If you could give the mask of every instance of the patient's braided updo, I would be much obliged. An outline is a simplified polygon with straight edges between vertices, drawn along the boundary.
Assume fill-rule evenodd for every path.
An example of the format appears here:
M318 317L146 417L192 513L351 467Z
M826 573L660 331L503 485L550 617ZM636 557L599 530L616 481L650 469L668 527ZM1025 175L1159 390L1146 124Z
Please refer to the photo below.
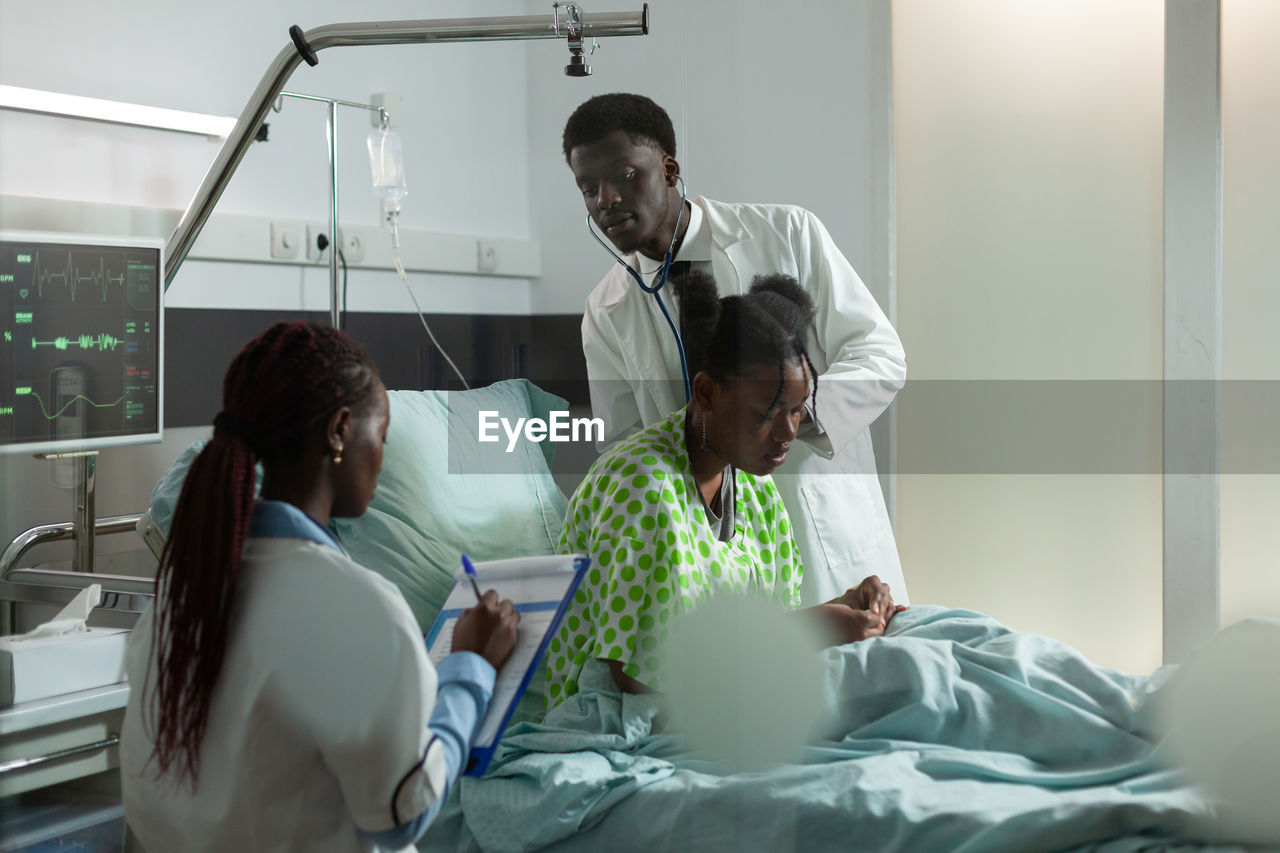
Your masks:
M370 401L378 380L377 368L361 347L341 332L328 327L301 322L276 324L241 350L228 368L223 387L223 409L215 419L214 436L191 465L179 498L157 576L158 597L154 633L158 664L155 742L159 776L176 770L176 777L198 778L199 750L207 722L211 697L223 662L244 544L254 503L256 462L295 459L307 437L344 405L356 410Z
M673 284L680 303L686 353L691 376L702 370L718 382L743 375L750 366L777 365L780 382L769 408L778 402L785 384L785 364L792 359L802 361L813 378L812 403L816 408L817 373L806 349L807 332L815 316L813 302L794 277L779 273L754 277L748 295L719 298L714 280L707 274L692 269Z

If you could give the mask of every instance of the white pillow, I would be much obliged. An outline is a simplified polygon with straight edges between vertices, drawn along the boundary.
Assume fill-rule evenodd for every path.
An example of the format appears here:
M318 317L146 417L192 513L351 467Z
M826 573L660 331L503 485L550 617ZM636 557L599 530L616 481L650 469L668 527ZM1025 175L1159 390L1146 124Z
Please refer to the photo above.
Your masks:
M520 440L509 454L505 435L498 428L499 442L481 443L477 440L479 411L494 411L514 424L517 417L547 419L550 410L566 410L568 403L525 380L509 380L469 391L390 391L390 423L379 484L368 512L356 519L334 519L331 525L355 561L391 580L400 588L424 630L429 628L448 594L463 552L475 561L554 553L568 503L548 469L554 445Z

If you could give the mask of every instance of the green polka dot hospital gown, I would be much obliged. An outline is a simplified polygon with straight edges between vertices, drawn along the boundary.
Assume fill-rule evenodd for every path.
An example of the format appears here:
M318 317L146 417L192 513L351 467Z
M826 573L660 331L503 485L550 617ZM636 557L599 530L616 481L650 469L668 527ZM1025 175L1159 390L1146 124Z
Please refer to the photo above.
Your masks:
M570 501L559 545L561 552L589 554L593 561L575 596L562 627L550 645L547 664L548 708L577 692L579 675L588 659L599 658L622 661L624 673L659 691L662 687L660 660L672 616L692 609L714 593L731 592L766 596L794 609L799 605L801 566L786 512L772 479L737 471L734 531L728 541L720 541L695 486L684 439L685 410L681 409L616 444L597 460Z

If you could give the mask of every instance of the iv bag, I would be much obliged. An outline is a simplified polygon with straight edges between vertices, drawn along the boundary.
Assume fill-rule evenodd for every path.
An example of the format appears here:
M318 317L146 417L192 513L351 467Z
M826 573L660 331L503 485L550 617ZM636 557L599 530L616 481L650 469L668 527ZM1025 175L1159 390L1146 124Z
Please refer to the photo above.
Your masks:
M400 201L408 194L405 180L401 140L397 132L386 129L380 129L369 134L367 142L371 166L374 193L382 203L384 211L399 211Z

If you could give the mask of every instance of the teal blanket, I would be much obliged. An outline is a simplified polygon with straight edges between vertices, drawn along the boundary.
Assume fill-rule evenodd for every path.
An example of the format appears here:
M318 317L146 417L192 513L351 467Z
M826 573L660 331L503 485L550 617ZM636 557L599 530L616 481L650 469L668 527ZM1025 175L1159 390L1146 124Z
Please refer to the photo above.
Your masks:
M651 722L662 709L660 696L618 695L603 666L584 672L582 691L551 711L541 723L523 722L509 729L485 779L465 779L446 814L424 841L427 849L646 851L662 850L805 851L834 849L939 851L1096 849L1118 851L1227 840L1214 833L1211 810L1177 772L1164 766L1153 727L1151 698L1171 672L1140 678L1094 665L1071 648L1042 636L1014 632L975 612L918 606L895 617L890 635L823 651L825 717L801 762L761 772L723 775L688 751L678 734L653 732Z

